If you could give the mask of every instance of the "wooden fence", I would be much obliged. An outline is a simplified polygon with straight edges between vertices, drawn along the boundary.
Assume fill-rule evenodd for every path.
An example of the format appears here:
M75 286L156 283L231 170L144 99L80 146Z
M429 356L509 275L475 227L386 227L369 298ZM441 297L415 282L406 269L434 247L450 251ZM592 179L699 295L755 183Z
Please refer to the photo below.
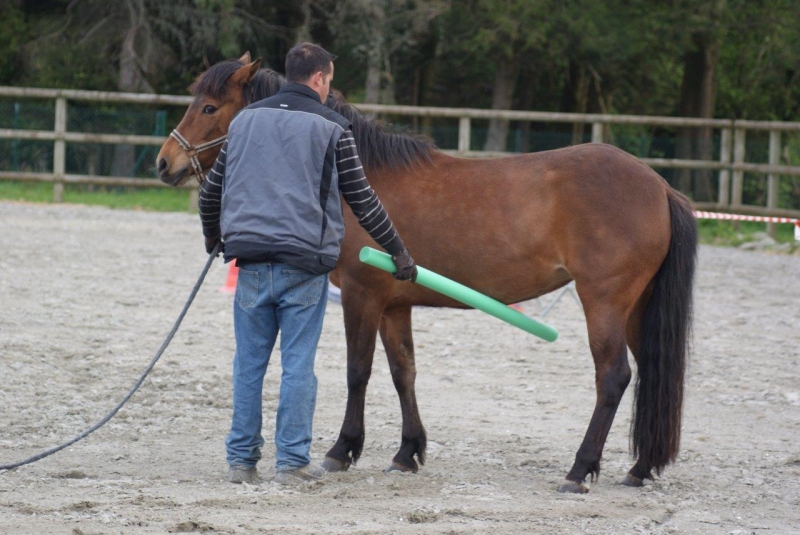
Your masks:
M551 113L545 112L357 104L358 108L367 113L392 116L452 118L459 120L457 150L444 152L467 157L486 157L512 154L472 150L470 145L472 121L494 119L543 123L592 124L592 142L602 142L604 130L611 125L636 125L674 127L709 127L720 131L720 155L718 160L699 160L640 158L643 162L655 168L703 170L719 170L717 202L696 203L697 209L731 211L745 214L798 217L800 210L781 209L778 204L780 176L800 176L800 166L779 165L782 146L782 132L800 133L800 122L783 122L594 114ZM54 130L0 129L0 139L37 140L54 141L53 172L45 173L0 171L0 180L41 181L54 183L54 201L62 202L64 183L146 187L168 187L157 179L149 179L69 174L65 172L65 143L126 144L160 146L166 138L157 136L83 133L67 131L68 101L77 101L152 105L189 106L193 97L184 96L7 87L0 87L0 97L55 100ZM744 172L767 174L767 206L743 205ZM745 161L747 131L769 131L769 150L768 163L749 163ZM188 184L187 188L196 188L196 184Z

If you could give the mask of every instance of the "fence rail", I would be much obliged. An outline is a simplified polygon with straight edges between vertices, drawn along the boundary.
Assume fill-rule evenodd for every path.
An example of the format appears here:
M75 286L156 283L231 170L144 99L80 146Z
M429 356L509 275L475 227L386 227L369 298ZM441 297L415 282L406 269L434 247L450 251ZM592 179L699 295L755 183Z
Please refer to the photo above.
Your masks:
M781 176L800 176L800 166L780 165L782 132L800 133L800 122L786 122L621 115L560 113L548 112L358 104L357 108L366 113L395 116L451 118L459 120L458 149L443 152L466 157L493 157L506 156L515 153L478 151L470 147L472 121L494 119L548 123L567 123L591 125L591 141L602 143L605 129L611 125L642 125L649 126L711 128L721 131L719 160L698 160L651 158L639 158L656 169L719 170L717 203L696 203L697 208L739 212L747 214L799 217L800 210L781 209L778 205L779 182ZM0 87L0 97L55 100L54 130L0 129L0 139L54 141L53 173L0 172L0 180L54 182L54 201L62 201L64 184L87 184L144 187L164 187L160 181L153 179L66 174L65 169L65 143L122 144L159 146L167 137L158 136L67 132L67 105L69 101L81 101L151 105L185 106L192 102L192 97L187 96L9 87ZM767 206L743 205L744 172L767 174ZM745 162L747 131L769 131L769 158L767 163ZM193 183L187 188L197 188Z

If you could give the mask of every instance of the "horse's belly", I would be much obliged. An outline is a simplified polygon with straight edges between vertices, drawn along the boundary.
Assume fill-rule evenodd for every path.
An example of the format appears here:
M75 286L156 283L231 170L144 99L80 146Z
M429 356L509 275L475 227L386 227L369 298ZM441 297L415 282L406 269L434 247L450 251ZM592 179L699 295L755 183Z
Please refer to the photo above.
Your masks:
M510 268L507 276L501 275L491 278L479 278L475 280L470 280L455 276L449 277L464 285L481 293L506 304L511 304L533 299L558 289L571 281L569 274L562 269L550 270L546 274L541 272L537 274L533 270L522 267L514 270L523 273L518 276L512 276ZM419 285L397 284L391 303L398 304L420 306L462 308L470 308L455 300ZM497 275L497 270L491 272Z

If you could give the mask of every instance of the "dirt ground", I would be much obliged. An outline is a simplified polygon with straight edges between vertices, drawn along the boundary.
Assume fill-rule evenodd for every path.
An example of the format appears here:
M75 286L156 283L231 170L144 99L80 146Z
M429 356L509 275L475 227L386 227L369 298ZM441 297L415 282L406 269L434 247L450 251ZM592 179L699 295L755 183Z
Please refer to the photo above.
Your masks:
M594 405L593 371L581 308L566 295L546 318L562 335L551 345L476 311L417 309L414 314L420 410L429 438L428 463L415 475L384 472L400 443L400 412L383 351L378 349L366 407L367 437L363 459L347 473L329 475L322 483L291 490L268 481L260 486L227 484L223 440L229 426L232 353L231 296L218 292L228 268L217 260L175 340L144 385L115 419L87 439L45 460L0 475L0 533L133 533L198 532L239 533L473 533L800 533L800 258L702 246L696 300L695 348L690 370L680 461L640 490L617 484L632 464L627 445L631 400L629 387L606 446L602 474L587 496L556 493L581 441ZM159 346L183 304L205 260L198 218L188 214L158 214L72 206L47 206L0 202L0 464L16 461L60 443L94 423L125 394ZM320 461L335 440L344 414L346 362L341 308L331 302L317 358L319 392L312 454ZM274 354L265 387L265 449L260 471L270 477L279 362ZM523 305L533 315L548 297Z

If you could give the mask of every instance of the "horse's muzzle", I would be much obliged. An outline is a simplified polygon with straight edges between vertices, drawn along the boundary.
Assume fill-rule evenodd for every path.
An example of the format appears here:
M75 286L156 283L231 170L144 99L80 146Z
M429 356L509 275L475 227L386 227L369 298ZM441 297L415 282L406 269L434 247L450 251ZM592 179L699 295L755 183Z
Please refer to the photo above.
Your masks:
M163 159L159 161L158 172L158 178L164 183L173 186L179 186L184 182L188 172L188 167L183 168L182 170L177 173L170 175L167 170L167 166L162 167L161 163L166 161Z

